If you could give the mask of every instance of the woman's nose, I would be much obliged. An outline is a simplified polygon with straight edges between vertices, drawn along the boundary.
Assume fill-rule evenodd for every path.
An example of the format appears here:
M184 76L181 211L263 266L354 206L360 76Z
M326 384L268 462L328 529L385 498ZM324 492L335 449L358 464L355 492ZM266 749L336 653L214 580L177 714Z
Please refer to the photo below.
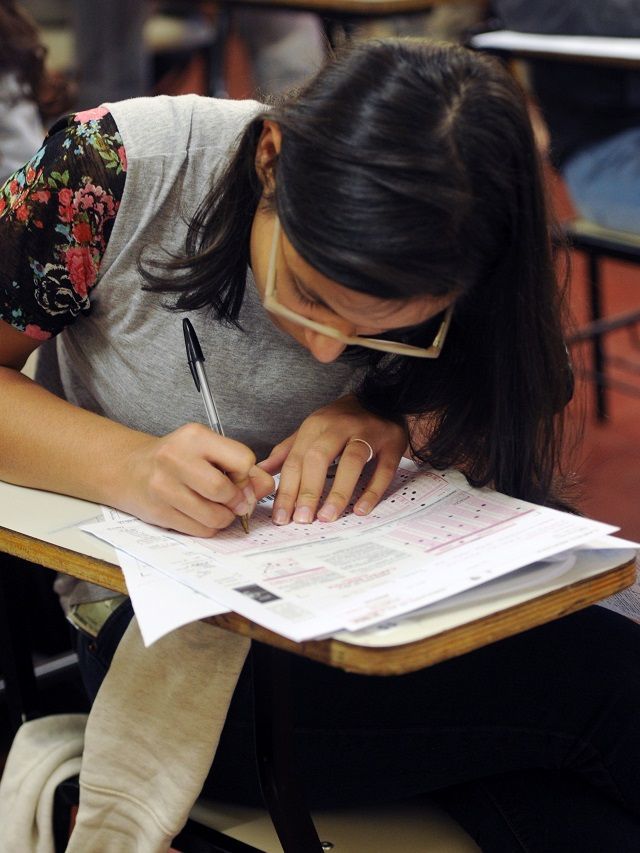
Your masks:
M335 361L346 348L346 344L329 336L324 335L309 329L305 329L305 339L308 350L316 360L322 363L329 363Z

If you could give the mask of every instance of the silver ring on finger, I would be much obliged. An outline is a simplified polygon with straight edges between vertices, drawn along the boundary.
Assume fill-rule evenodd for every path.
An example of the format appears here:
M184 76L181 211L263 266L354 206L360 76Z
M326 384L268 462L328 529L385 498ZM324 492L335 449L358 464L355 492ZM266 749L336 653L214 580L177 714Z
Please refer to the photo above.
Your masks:
M358 442L363 444L367 447L368 451L368 457L365 464L369 462L373 459L374 455L374 451L371 445L365 440L361 438L352 438L347 442L347 446L352 443Z

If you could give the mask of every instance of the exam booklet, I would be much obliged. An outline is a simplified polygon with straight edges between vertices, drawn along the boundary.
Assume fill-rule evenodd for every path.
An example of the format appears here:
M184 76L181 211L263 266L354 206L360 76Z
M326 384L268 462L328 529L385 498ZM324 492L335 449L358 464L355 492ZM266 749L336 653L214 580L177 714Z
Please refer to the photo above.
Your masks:
M105 520L83 525L83 529L113 545L125 558L129 568L143 578L145 566L186 588L185 596L201 610L234 611L271 630L298 642L331 634L339 630L358 631L440 601L576 547L616 530L613 526L515 499L485 488L472 488L458 471L438 472L403 462L383 501L369 516L354 516L351 505L337 522L279 526L272 524L270 500L261 501L252 517L249 536L237 524L211 539L190 537L164 530L110 509Z

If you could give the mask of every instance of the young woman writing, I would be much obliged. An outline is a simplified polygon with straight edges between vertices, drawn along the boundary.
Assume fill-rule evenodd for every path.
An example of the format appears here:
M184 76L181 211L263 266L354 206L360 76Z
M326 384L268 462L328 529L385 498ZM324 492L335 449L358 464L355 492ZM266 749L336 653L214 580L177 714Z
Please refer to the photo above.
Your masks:
M0 207L1 336L3 415L0 476L12 482L73 494L122 508L146 520L192 534L215 535L272 488L272 473L282 472L273 522L331 520L344 510L370 453L376 458L371 479L353 511L367 513L382 496L408 443L416 458L439 467L456 465L473 481L537 502L562 503L556 484L559 421L571 387L539 165L521 93L498 64L462 49L411 41L365 42L329 64L299 92L275 107L188 97L143 99L115 104L72 117L52 132L42 152L5 186ZM640 754L637 626L596 608L417 674L394 679L362 678L295 661L299 749L312 802L386 798L433 790L486 850L599 849L634 850L640 837L640 792L634 766ZM246 673L236 689L208 785L218 795L253 801L258 795L249 749ZM188 376L180 320L186 311L197 327L228 439L201 426L200 402ZM81 653L88 690L94 696L131 614L125 603ZM17 373L28 354L41 346L37 386ZM328 466L341 455L332 491L319 501Z

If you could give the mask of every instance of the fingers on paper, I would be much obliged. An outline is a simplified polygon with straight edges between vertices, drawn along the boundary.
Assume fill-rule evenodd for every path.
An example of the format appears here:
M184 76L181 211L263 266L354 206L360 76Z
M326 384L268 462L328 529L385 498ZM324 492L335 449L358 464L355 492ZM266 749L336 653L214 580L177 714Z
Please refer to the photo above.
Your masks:
M281 480L274 508L274 521L281 524L286 523L291 519L297 523L310 523L316 516L325 486L328 472L338 453L342 450L342 454L332 489L332 503L324 502L322 507L327 511L317 516L323 521L332 521L342 513L350 501L368 457L368 451L362 454L357 446L352 453L352 446L343 449L338 441L317 442L306 450L304 454L291 453L282 468Z
M298 523L310 523L314 518L319 496L326 477L326 471L328 466L326 449L317 446L304 453L293 448L282 465L280 481L273 509L273 519L276 524L286 524L292 519Z
M357 515L367 515L382 499L385 493L392 481L397 469L398 461L394 455L392 460L386 460L382 455L377 461L373 474L362 493L354 504L354 513Z
M320 521L329 522L336 520L344 511L351 500L369 456L368 446L360 442L347 443L343 450L336 468L332 486L317 515Z

